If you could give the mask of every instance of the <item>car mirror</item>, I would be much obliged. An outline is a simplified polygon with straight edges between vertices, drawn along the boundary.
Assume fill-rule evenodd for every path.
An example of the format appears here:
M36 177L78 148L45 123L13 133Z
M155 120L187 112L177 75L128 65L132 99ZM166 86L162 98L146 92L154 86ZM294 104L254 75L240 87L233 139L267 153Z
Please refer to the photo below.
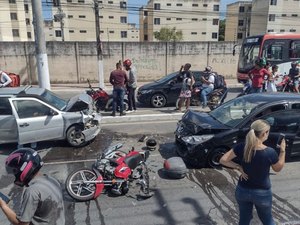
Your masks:
M50 116L54 116L59 114L55 111L56 110L50 109L48 115Z

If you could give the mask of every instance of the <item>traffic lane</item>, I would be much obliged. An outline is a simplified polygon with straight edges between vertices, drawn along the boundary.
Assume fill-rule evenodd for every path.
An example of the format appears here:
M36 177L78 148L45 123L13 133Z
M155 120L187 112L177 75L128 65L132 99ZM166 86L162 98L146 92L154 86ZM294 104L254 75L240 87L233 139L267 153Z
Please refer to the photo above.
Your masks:
M159 150L152 151L148 161L150 170L150 185L155 194L152 198L143 201L139 201L136 195L138 191L137 187L132 187L127 195L113 198L106 195L102 195L94 201L86 202L76 202L71 199L66 192L64 186L65 181L68 175L75 169L83 167L90 167L94 160L93 156L100 152L100 150L90 152L91 148L87 146L78 149L74 157L77 161L70 162L69 156L62 162L61 156L56 159L58 152L62 152L59 146L50 151L42 151L43 158L46 163L41 171L56 177L61 182L64 196L66 210L67 224L181 224L237 224L238 217L238 213L234 195L234 191L238 176L237 173L231 170L218 170L210 169L190 170L186 178L179 180L171 180L164 176L162 172L164 158L168 158L176 155L176 147L174 144L173 133L169 133L155 136L159 143ZM299 201L296 200L299 195L299 181L297 171L299 170L299 166L297 162L287 163L282 173L270 176L273 182L274 202L274 214L276 221L280 222L295 221L299 220ZM133 145L137 150L145 148L145 142L136 141L141 134L129 135L125 138L118 133L111 135L110 141L106 142L107 137L99 138L99 142L91 143L96 146L104 143L111 145L122 142L124 145L123 149L129 150ZM20 189L16 188L12 185L12 179L6 179L9 177L1 176L1 184L5 184L5 192L8 189L13 198L13 204L18 203L20 198ZM1 224L7 224L3 218L3 213L1 216ZM255 213L255 221L251 224L259 224Z

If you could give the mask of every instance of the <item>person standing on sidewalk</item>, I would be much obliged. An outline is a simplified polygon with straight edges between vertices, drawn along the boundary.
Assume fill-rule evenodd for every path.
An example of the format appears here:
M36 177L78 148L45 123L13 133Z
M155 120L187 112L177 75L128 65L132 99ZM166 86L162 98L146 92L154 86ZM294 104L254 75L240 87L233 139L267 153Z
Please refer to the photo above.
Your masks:
M190 106L190 103L192 91L193 86L195 82L194 76L193 75L191 70L190 72L191 65L190 63L186 63L183 67L183 64L180 69L179 73L182 78L182 86L181 91L179 97L180 99L178 105L178 111L182 112L181 111L181 109L184 102L185 102L186 111L187 110L188 110Z
M120 116L126 115L126 113L124 111L124 101L125 89L125 85L128 81L128 78L126 72L122 70L122 66L121 62L117 62L119 63L116 63L116 68L115 70L111 72L109 81L113 86L113 111L111 115L111 116L115 116L116 114L117 107L121 108L120 109Z
M128 113L136 111L136 104L135 95L135 91L137 87L137 73L136 69L132 64L131 60L130 59L126 59L123 63L123 65L128 73L128 81L127 85L128 99Z
M239 144L230 150L221 157L220 162L223 165L229 168L235 169L241 173L235 193L236 200L239 206L239 225L249 225L253 215L253 206L255 206L259 218L264 225L275 225L272 215L272 194L270 176L270 166L276 172L281 171L285 163L286 145L285 139L282 140L279 146L280 150L279 156L274 149L263 144L268 139L270 127L269 122L260 119L253 122L247 135L245 143ZM236 157L240 163L240 165L233 161Z

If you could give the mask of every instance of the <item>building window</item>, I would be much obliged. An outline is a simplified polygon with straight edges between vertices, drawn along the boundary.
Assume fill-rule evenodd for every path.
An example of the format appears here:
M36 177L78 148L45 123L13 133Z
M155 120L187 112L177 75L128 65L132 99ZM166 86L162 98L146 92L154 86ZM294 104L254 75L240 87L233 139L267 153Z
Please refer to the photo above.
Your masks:
M208 7L208 4L203 4L203 7Z
M168 3L165 5L170 6L171 6L171 3Z
M177 3L176 6L178 6L182 7L184 5L180 3Z
M288 15L286 14L282 14L282 17L286 17Z
M237 39L243 39L243 33L238 33L237 35Z
M109 16L109 19L114 19L114 16Z
M197 35L197 32L191 32L191 35Z
M192 21L198 21L198 18L192 18Z
M82 0L78 0L78 3L84 3L86 1Z
M24 20L26 21L26 25L30 25L30 20L31 19L27 18Z
M121 38L127 38L127 31L121 31Z
M196 4L192 4L192 7L198 7L200 5Z
M244 26L244 20L238 20L238 26Z
M144 16L148 16L148 11L144 11Z
M245 7L244 6L240 6L239 8L239 12L245 12Z
M113 1L108 1L108 4L113 4Z
M67 0L67 3L72 3L72 0Z
M84 15L79 15L79 18L86 18L86 16Z
M155 25L159 25L160 23L160 18L154 18L154 23Z
M99 16L99 18L103 19L103 16Z
M280 32L285 32L285 29L281 29Z
M203 21L207 21L207 18L202 18Z
M148 41L148 35L144 35L144 41Z
M120 22L123 23L127 23L127 17L120 17Z
M293 14L290 16L294 17L298 17L298 14Z
M27 32L27 38L30 39L32 38L31 32Z
M154 6L154 10L160 10L160 4L159 3L155 3Z
M74 33L74 30L69 30L69 33Z
M217 39L218 37L218 33L214 32L212 34L212 39Z
M73 15L68 15L69 20L71 18L73 18Z
M113 31L109 31L109 33L113 34L115 32Z
M26 14L27 13L29 12L29 8L28 4L24 4L24 8Z
M165 19L170 21L171 19L172 18L167 18Z
M102 34L105 32L102 30L99 32Z
M10 5L11 4L15 4L16 2L16 0L9 0Z
M176 20L181 21L183 19L181 18L176 18Z
M269 14L269 21L275 21L275 14Z
M143 26L146 31L148 28L148 24L146 23L144 23L144 26Z
M267 32L274 32L274 29L268 29Z
M219 5L213 5L213 11L219 11Z
M56 30L55 33L56 38L57 37L61 37L62 35L62 34L61 30Z
M290 32L296 32L296 30L294 29L290 29Z
M120 8L122 9L126 9L127 7L127 5L125 1L121 1L120 4Z
M87 33L87 31L85 30L81 30L78 32L83 33Z
M270 3L270 5L277 5L277 0L271 0Z
M17 20L17 13L10 13L11 20Z
M219 23L219 19L213 19L213 25L218 25Z
M206 35L206 32L202 32L202 35Z

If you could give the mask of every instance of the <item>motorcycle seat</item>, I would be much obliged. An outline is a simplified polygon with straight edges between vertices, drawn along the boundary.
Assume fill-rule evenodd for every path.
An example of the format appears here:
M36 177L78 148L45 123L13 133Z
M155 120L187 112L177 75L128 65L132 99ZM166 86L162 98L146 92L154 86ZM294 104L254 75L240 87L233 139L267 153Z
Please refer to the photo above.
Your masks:
M139 154L137 154L135 155L129 156L124 159L125 164L131 169L135 169L140 163L141 162L143 161L143 157Z

